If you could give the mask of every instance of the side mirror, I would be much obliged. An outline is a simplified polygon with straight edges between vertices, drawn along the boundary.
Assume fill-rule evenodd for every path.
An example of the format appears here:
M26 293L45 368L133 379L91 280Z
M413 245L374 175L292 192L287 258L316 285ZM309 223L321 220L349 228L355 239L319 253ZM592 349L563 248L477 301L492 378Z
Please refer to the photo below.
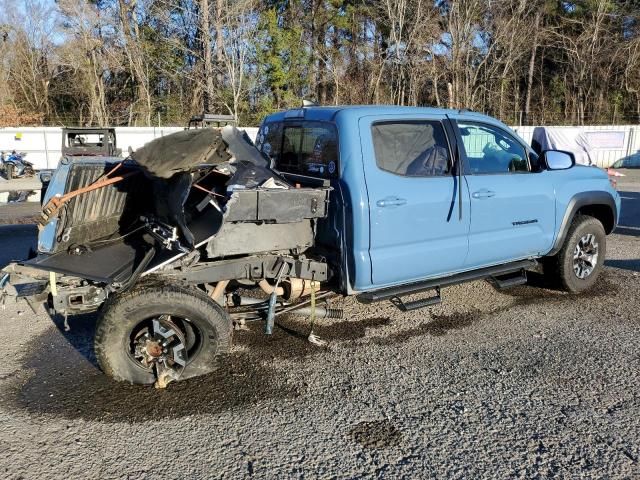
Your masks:
M573 154L569 152L557 150L548 150L543 152L541 156L545 166L549 170L565 170L571 168L575 165L575 158Z

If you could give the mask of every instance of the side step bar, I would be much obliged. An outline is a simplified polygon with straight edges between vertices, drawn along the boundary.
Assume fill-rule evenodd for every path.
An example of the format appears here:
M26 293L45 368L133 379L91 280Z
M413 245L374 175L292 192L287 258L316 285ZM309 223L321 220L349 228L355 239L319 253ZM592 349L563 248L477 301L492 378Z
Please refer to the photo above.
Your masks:
M435 287L436 294L434 296L416 300L409 302L405 302L399 297L393 297L390 301L399 309L404 312L415 310L422 308L439 304L442 302L441 292L439 287Z
M519 270L520 271L505 275L495 276L491 277L491 281L495 286L495 287L501 290L515 286L522 285L527 282L527 278L526 269Z
M385 288L360 294L356 297L359 302L366 304L386 300L399 299L403 296L415 294L430 290L436 289L438 296L430 298L419 300L415 302L403 303L404 306L410 308L413 303L433 301L422 306L427 306L439 303L441 299L439 289L444 287L477 280L503 276L520 272L523 270L530 269L537 265L536 260L524 260L516 262L485 268L473 271L460 273L447 277L392 287ZM517 281L521 281L522 276L519 276Z

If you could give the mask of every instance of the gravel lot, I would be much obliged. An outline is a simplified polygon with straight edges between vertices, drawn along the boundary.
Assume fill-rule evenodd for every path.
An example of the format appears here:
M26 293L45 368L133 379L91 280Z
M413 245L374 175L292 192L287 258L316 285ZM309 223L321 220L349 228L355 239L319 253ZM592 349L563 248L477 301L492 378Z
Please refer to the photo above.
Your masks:
M345 308L345 320L335 323L323 322L317 332L330 342L328 349L315 348L301 338L308 332L307 322L291 317L282 324L297 337L279 327L272 338L264 338L259 328L236 334L236 346L218 373L172 385L165 392L113 383L95 367L90 340L94 316L71 318L71 332L65 332L59 319L52 320L42 309L36 316L25 304L8 305L0 315L2 346L0 353L0 475L5 478L270 478L435 477L640 477L640 294L640 171L630 171L619 185L624 199L620 230L609 238L607 268L595 291L577 297L537 287L523 287L497 292L485 281L444 289L445 304L405 315L387 303L365 306L352 299L333 300L332 305ZM0 246L12 248L10 257L32 244L33 228L0 226Z

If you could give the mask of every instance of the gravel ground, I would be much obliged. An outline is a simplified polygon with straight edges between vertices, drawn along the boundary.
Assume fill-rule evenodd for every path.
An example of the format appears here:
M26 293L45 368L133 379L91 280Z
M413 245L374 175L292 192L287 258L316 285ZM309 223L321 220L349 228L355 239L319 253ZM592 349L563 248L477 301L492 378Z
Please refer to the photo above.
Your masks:
M327 349L313 347L304 340L309 324L294 317L285 319L272 338L265 338L258 327L236 334L234 350L217 373L175 384L162 391L113 383L97 370L90 341L94 316L71 318L71 331L65 332L59 319L33 312L24 304L7 305L0 318L3 339L0 354L0 474L5 478L271 478L561 477L640 478L640 353L640 179L634 173L619 185L625 197L620 232L609 237L607 267L595 290L578 297L538 287L519 287L499 292L483 281L445 289L442 306L403 314L387 303L364 306L351 299L332 300L332 306L345 308L345 321L322 322L317 333L330 342Z

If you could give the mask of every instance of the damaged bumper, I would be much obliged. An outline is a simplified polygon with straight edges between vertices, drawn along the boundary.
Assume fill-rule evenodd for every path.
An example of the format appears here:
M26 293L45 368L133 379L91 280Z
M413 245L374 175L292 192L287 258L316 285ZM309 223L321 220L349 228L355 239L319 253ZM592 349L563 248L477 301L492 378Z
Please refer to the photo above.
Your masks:
M47 300L49 292L49 282L47 278L48 273L35 269L25 267L17 263L11 263L0 271L0 302L3 306L7 303L13 303L23 299L27 301L30 307L35 310L35 302L42 302Z
M275 262L305 265L298 268L311 279L325 281L330 272L322 262L303 255L315 245L316 221L327 216L330 188L328 184L312 187L295 186L266 166L266 161L246 138L230 127L220 130L204 129L196 133L188 131L157 139L132 155L133 160L118 162L114 159L76 158L62 162L49 187L45 202L55 199L56 215L41 228L36 257L14 265L12 273L5 273L2 277L4 295L19 296L15 287L18 270L37 272L39 295L51 295L53 306L59 312L95 311L111 293L128 288L145 275L158 273L189 278L188 270L205 264L210 276L201 280L244 278L269 278L273 269L243 271L262 264L260 259L266 255ZM116 169L123 181L110 182Z

